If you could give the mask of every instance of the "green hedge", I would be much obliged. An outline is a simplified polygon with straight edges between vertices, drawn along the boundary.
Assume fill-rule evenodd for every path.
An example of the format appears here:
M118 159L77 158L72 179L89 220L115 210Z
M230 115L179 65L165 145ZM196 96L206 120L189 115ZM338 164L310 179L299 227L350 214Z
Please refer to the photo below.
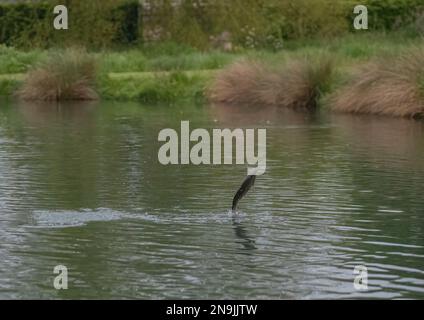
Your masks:
M369 15L369 22L370 28L378 30L394 30L399 29L413 25L417 22L420 17L424 16L424 0L367 0L365 3L368 9Z
M69 29L57 31L53 27L54 16L53 11L54 6L61 3L53 0L33 3L7 4L0 4L0 43L20 47L48 47L59 43L63 45L71 44L92 47L107 47L138 42L140 32L138 0L92 0L88 1L80 0L68 0Z
M23 3L21 4L4 4L0 5L0 44L12 45L22 34L26 32L30 33L30 30L35 30L38 23L47 18L49 7L46 3L40 3L36 5Z

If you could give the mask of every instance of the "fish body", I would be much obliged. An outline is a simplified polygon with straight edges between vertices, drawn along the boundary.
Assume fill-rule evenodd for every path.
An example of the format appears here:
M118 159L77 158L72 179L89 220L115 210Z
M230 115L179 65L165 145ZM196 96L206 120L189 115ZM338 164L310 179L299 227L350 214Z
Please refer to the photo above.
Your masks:
M232 211L235 212L237 208L238 202L244 197L254 184L255 183L256 175L248 175L235 195L233 199L232 207Z

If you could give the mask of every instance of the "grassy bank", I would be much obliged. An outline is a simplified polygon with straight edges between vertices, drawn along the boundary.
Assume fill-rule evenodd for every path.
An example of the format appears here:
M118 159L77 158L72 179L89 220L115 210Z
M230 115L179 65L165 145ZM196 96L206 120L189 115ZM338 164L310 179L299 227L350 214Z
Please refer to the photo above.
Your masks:
M217 51L204 52L191 48L170 43L123 51L103 51L91 53L97 65L97 92L102 99L123 100L135 100L147 103L174 103L184 101L202 101L209 94L217 78L234 62L242 60L259 62L267 67L262 72L270 74L265 81L260 81L262 86L266 85L268 94L276 83L280 83L280 90L293 91L295 100L301 100L304 106L310 106L312 101L317 105L321 105L327 95L333 93L349 80L350 72L359 66L365 65L374 59L390 55L395 56L408 49L421 46L422 39L413 37L406 38L402 33L381 34L371 33L362 33L329 40L290 41L285 43L282 49L277 51L257 50L244 50L228 53ZM28 72L44 61L50 52L37 50L26 52L7 47L0 46L0 95L10 97L20 88ZM319 56L326 56L331 62L331 69L328 65L321 68L311 63L304 64L304 61L312 61ZM278 99L289 104L291 97L278 95L268 96L267 101ZM278 78L271 73L265 70L281 70ZM237 87L241 84L235 78L233 87ZM302 87L306 90L297 90ZM422 81L421 76L417 81ZM239 93L242 97L244 92Z

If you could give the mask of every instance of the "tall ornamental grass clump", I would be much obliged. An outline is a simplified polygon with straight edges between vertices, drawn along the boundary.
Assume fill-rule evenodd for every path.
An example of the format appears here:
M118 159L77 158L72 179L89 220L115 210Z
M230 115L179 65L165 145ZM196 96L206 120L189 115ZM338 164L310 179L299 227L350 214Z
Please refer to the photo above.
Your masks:
M28 72L26 77L21 87L17 92L17 96L24 100L40 100L49 101L72 100L93 100L98 99L98 95L95 90L96 70L96 64L94 58L85 51L81 49L72 49L65 51L58 51L50 53L49 57Z
M234 63L219 73L210 87L208 91L208 96L211 101L217 103L256 105L270 105L300 110L305 109L311 110L316 108L321 97L328 90L331 78L333 74L333 65L330 57L325 56L321 56L316 58L308 57L296 58L286 63L280 67L272 68L256 61L245 60Z
M350 79L333 94L330 96L329 100L332 110L351 113L374 114L416 118L424 116L424 48L415 48L398 55L380 57L358 68Z

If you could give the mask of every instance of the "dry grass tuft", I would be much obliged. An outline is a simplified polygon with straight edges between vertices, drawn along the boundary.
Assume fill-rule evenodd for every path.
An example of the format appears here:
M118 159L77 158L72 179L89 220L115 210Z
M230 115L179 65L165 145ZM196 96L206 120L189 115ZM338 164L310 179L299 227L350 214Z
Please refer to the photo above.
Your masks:
M423 92L424 74L424 50L416 48L409 52L397 57L386 57L377 59L358 69L351 80L330 96L329 101L331 108L336 111L355 113L388 115L392 116L416 118L424 116L424 96Z
M233 104L260 105L269 105L289 108L294 109L315 109L319 99L328 86L332 74L333 66L330 59L321 57L318 59L305 58L295 60L275 70L254 61L244 60L236 63L219 73L209 91L209 98L213 102Z
M51 53L48 59L29 72L22 86L16 93L18 97L24 100L58 101L67 100L95 100L99 98L94 88L96 75L96 66L94 58L89 55L86 51L79 49L70 49L70 50Z
M291 62L278 74L279 80L279 85L273 91L277 93L275 104L279 106L295 109L316 109L319 99L328 88L333 71L333 65L330 59L322 57L316 60L306 58Z
M261 92L261 88L265 73L265 68L260 62L249 60L243 60L234 63L219 73L216 78L208 93L209 99L214 102L217 102L233 104L255 104L262 103Z

